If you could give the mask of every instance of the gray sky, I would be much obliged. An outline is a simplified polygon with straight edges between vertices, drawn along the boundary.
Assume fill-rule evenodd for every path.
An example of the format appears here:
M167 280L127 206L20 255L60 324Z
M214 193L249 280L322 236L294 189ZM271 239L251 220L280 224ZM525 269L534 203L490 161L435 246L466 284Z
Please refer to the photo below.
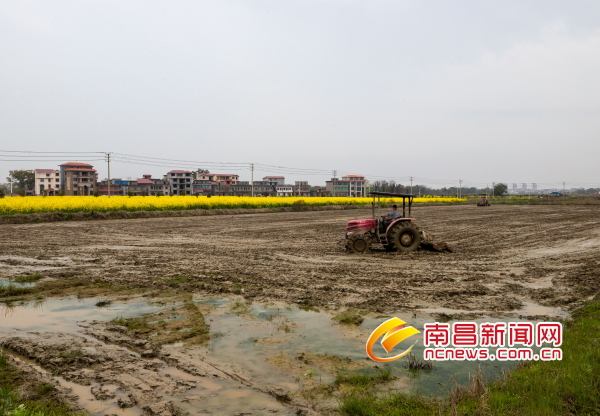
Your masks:
M290 167L334 170L390 178L411 176L448 181L461 179L484 184L494 181L551 183L565 181L600 185L600 1L353 1L349 0L159 1L3 1L0 5L0 149L40 151L108 151L161 158L227 162L251 162ZM112 177L138 177L147 172L159 177L170 168L116 163L111 166ZM53 168L60 162L0 162L2 181L10 169ZM286 178L320 184L329 176L286 174ZM105 162L93 162L103 179L106 175ZM233 171L249 181L249 171ZM277 172L255 172L255 178Z

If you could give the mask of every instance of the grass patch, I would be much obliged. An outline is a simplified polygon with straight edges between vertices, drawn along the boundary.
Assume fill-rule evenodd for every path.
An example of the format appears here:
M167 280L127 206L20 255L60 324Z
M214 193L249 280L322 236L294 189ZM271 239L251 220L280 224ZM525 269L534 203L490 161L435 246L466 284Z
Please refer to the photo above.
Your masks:
M84 416L86 413L73 411L64 401L61 397L56 394L54 386L50 384L27 380L26 374L10 364L4 352L0 350L0 415L12 414L20 416Z
M364 389L367 388L371 388L378 384L389 382L395 378L391 373L391 367L385 367L383 368L375 368L376 372L375 374L369 373L360 373L358 372L346 374L342 374L338 373L335 379L334 384L338 387L342 385L348 385Z
M438 413L439 405L427 398L423 398L417 395L408 395L401 393L391 393L383 396L379 396L372 392L358 389L342 394L339 400L339 410L342 415L363 416L416 416L425 415L430 416Z
M235 301L229 305L229 309L231 313L238 314L245 314L250 312L251 308L250 304L247 303L242 301Z
M31 287L16 287L10 283L8 286L0 286L0 298L14 297L28 295L35 292L35 288Z
M41 300L48 296L63 296L73 294L80 299L87 297L106 296L112 296L122 294L132 294L146 291L147 289L143 287L130 287L119 285L113 285L106 281L99 279L95 280L73 277L72 273L65 273L65 278L53 279L39 282L33 287L28 287L20 288L10 284L7 286L0 286L0 300L8 303L12 301L32 299ZM24 276L30 279L31 276Z
M11 279L15 281L15 282L20 283L32 283L36 282L42 278L42 276L38 273L35 274L31 275L18 276Z
M415 355L413 353L409 353L409 354L403 362L402 364L404 368L411 370L431 370L435 368L435 364L431 361L421 360Z
M335 316L334 319L338 321L339 323L349 325L353 325L360 326L364 320L357 310L351 308Z
M560 361L533 361L526 363L503 379L489 385L485 397L466 397L456 402L457 411L466 415L475 415L478 407L485 405L493 414L520 415L587 415L600 414L600 301L595 300L574 314L573 320L565 323L564 328L562 350L564 358Z
M53 392L54 392L55 388L52 384L46 383L38 386L35 391L38 396L45 396Z
M186 301L183 306L177 309L170 308L149 316L134 318L127 318L119 317L111 321L112 323L123 326L136 334L156 342L163 344L170 344L183 341L198 344L206 342L210 339L209 328L205 321L204 316L195 304L190 301Z
M180 284L189 282L189 279L185 276L179 275L175 275L177 276L173 276L161 279L164 282L170 287L175 288L179 286Z

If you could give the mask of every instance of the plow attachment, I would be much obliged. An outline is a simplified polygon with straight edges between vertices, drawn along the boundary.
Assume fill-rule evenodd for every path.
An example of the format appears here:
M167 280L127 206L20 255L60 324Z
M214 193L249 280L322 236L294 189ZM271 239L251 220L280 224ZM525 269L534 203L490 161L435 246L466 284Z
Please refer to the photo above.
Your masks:
M436 240L433 234L423 230L421 230L421 249L440 252L453 252L453 250L449 247L447 243Z

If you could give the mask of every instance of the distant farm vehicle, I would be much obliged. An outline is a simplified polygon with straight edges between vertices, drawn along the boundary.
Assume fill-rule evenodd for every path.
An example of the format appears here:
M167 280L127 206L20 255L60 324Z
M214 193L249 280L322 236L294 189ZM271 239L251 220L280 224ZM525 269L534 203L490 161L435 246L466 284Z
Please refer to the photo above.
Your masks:
M491 206L487 198L487 195L481 195L479 200L478 201L477 206Z
M451 251L446 243L436 242L433 235L419 228L411 216L411 208L414 197L412 194L400 194L381 192L370 192L373 197L372 210L372 219L350 220L347 225L345 240L346 250L353 253L364 253L370 251L374 246L379 245L387 251L394 251L408 253L420 248L424 248L436 251ZM380 215L381 196L389 198L402 198L402 217L393 220ZM377 217L375 213L375 205L377 205ZM405 214L408 205L408 218Z

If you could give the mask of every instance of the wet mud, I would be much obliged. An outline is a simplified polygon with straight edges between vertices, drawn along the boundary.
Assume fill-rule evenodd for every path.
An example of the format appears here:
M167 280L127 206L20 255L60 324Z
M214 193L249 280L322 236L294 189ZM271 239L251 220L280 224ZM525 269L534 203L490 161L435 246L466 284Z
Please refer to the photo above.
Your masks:
M479 310L501 315L520 310L526 299L548 306L571 310L580 306L583 299L600 291L596 270L600 257L600 208L593 206L446 206L414 208L417 224L452 245L454 253L417 252L410 255L380 252L359 256L347 253L335 242L344 235L346 220L371 216L368 210L302 212L205 217L120 220L106 222L3 225L0 237L0 277L39 272L47 277L62 278L67 271L85 279L102 279L114 285L139 285L149 288L177 287L194 292L223 293L242 293L250 301L283 301L301 305L351 307L380 312L433 308ZM171 276L185 276L185 281L169 282Z

